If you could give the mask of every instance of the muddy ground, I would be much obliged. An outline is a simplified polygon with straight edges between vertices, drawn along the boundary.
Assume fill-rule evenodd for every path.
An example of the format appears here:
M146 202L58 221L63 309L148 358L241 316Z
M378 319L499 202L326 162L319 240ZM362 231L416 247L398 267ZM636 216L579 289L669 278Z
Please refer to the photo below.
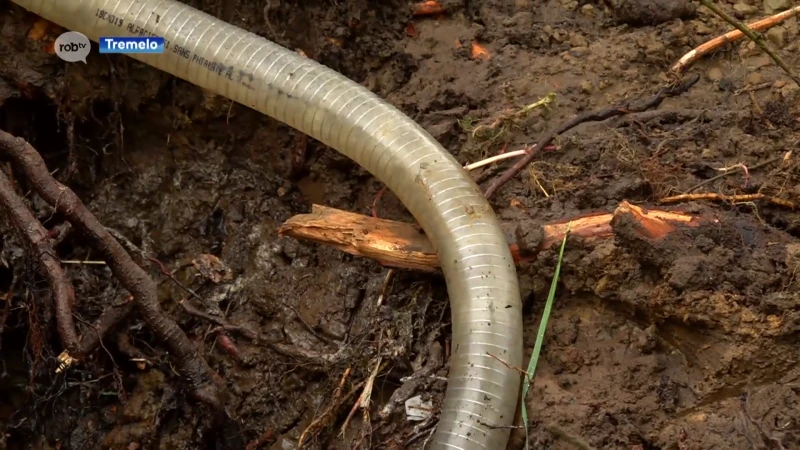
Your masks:
M0 218L0 298L6 298L0 355L0 448L74 449L85 448L293 448L305 429L309 448L420 448L432 423L407 422L402 406L384 418L379 414L405 377L418 371L446 377L440 356L449 336L447 294L441 277L400 271L377 307L387 271L377 263L276 235L280 223L317 203L367 215L382 185L346 158L276 121L127 58L90 55L88 65L63 63L45 50L48 35L28 37L38 19L6 1L0 1L0 128L34 144L58 179L76 191L100 220L162 263L192 294L188 294L154 264L144 267L159 283L161 305L191 338L231 391L226 423L212 422L208 409L192 398L165 350L136 312L122 322L87 361L54 375L61 348L47 288L22 242ZM577 439L595 448L648 449L800 449L800 212L762 202L740 204L697 202L677 205L678 209L718 220L718 226L679 231L656 243L640 238L627 223L615 223L615 238L601 242L568 241L559 289L536 379L527 400L533 449L569 449ZM423 125L463 163L535 142L543 131L580 112L655 93L666 81L665 72L681 55L730 26L705 11L674 1L647 2L646 9L632 1L511 1L449 2L446 15L413 19L408 2L310 1L194 0L191 5L308 55L371 88ZM566 134L491 200L502 220L528 225L614 209L622 200L653 207L663 195L678 194L736 164L754 166L796 148L800 134L800 89L750 42L736 42L689 68L702 79L686 93L663 103L664 113L635 115L582 126ZM710 183L697 192L762 193L800 204L800 154ZM109 304L124 302L128 295L104 265L65 264L76 293L75 317L82 334ZM557 255L550 249L519 268L525 311L525 345L530 355ZM552 93L557 97L550 106L516 118L502 133L473 133L475 125ZM792 19L767 34L790 65L800 67L797 19ZM266 342L254 342L237 332L222 333L178 306L185 298L199 309L260 333ZM357 411L342 434L341 428L360 391L354 389L375 369L378 355L383 357L368 417ZM93 260L94 255L79 235L68 233L55 249L62 260ZM202 255L216 255L230 270L230 278L216 285L191 263ZM17 176L22 191L48 230L64 222ZM748 21L765 15L765 7L789 2L752 0L722 5ZM413 221L390 192L379 201L380 217ZM446 383L430 375L411 387L439 403ZM471 57L472 43L484 46L488 55ZM336 389L349 369L339 397Z

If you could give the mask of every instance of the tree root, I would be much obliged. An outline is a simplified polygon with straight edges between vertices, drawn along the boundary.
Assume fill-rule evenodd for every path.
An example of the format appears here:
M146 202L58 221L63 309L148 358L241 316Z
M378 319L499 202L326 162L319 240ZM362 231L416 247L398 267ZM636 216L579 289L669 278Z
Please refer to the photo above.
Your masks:
M119 304L113 304L107 307L91 327L92 329L82 334L78 352L76 358L81 359L90 354L101 345L101 341L106 334L128 316L132 310L134 305L132 296L126 301Z
M10 179L0 169L0 207L18 232L30 246L36 257L40 272L47 280L52 295L57 322L57 328L62 344L71 354L79 354L79 340L72 314L72 309L75 301L74 290L53 250L47 231L35 217L23 200L15 191Z
M52 177L39 153L24 140L0 131L0 154L10 159L25 175L41 198L53 207L69 221L75 229L85 236L106 262L114 275L132 295L145 321L165 344L177 362L182 374L188 378L195 397L221 411L227 394L226 389L220 377L211 369L187 336L172 319L165 315L159 304L155 282L141 267L137 265L117 240L112 237L99 221L86 207L75 193Z

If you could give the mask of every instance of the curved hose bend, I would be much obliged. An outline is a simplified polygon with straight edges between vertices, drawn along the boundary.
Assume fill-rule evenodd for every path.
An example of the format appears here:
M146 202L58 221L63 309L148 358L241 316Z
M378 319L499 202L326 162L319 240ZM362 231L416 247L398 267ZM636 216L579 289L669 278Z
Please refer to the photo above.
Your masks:
M431 442L431 449L505 449L510 432L505 427L513 422L521 376L498 360L520 367L522 359L522 327L521 304L515 268L506 240L491 207L457 161L419 125L363 87L328 68L269 41L173 0L12 0L23 7L70 30L79 31L97 43L101 36L151 35L164 37L167 43L165 54L136 54L131 57L280 120L348 156L390 187L421 225L437 249L451 301L453 341L448 385L437 430Z

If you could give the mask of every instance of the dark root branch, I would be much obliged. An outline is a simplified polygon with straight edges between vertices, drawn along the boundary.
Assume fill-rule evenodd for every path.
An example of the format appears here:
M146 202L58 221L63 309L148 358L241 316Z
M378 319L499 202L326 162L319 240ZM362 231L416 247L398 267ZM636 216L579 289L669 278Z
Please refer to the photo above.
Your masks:
M19 233L30 246L36 257L41 274L46 278L52 295L57 321L57 328L62 344L67 351L73 354L77 354L79 350L79 341L72 313L72 309L74 302L74 290L53 250L47 231L35 217L23 200L15 191L10 179L0 170L0 208Z
M32 184L36 192L70 222L75 229L85 236L106 262L114 275L132 295L141 315L176 360L183 375L189 379L195 397L218 410L222 409L226 390L220 377L214 373L184 332L162 310L158 302L156 284L141 267L137 265L118 241L114 239L99 221L86 207L75 193L52 177L39 153L24 140L0 131L0 153L10 159Z

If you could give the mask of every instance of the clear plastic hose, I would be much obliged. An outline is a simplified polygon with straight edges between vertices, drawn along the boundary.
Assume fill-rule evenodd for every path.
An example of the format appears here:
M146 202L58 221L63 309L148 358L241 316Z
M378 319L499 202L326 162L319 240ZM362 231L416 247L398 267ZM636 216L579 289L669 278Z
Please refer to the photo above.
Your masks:
M21 6L72 31L81 32L97 43L101 36L157 36L166 38L165 54L136 54L131 57L268 115L291 126L348 156L388 186L417 220L436 247L447 284L452 312L452 347L448 386L440 417L430 448L445 450L505 449L509 436L508 426L513 422L521 378L510 366L520 367L522 360L522 315L517 276L507 242L492 209L458 162L419 125L365 88L330 69L267 40L176 1L166 0L11 0Z

